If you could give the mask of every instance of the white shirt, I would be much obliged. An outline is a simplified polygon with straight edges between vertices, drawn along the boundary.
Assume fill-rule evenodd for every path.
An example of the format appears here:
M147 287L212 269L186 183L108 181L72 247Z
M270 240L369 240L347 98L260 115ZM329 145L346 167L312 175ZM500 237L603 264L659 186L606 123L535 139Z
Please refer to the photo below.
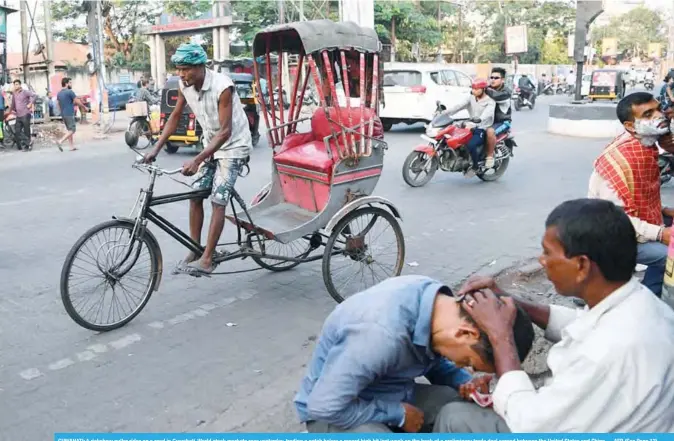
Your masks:
M595 433L674 432L674 310L656 297L636 279L632 279L592 309L580 310L551 305L550 318L545 335L547 339L558 342L550 349L547 363L553 375L546 385L536 390L525 371L510 371L501 377L493 394L494 409L505 421L512 432L576 432Z
M219 117L219 106L218 102L221 95L227 88L232 87L232 132L230 137L225 143L213 156L218 159L227 158L246 158L252 150L252 142L248 120L233 82L229 76L206 69L206 75L201 89L198 93L194 86L187 87L180 81L180 89L192 111L195 115L203 131L203 143L206 148L213 137L221 128Z
M573 73L571 73L567 75L566 80L567 85L575 85L576 81L576 75Z
M485 94L478 100L472 93L460 98L460 101L452 108L446 109L445 114L453 115L462 110L468 110L471 118L476 117L480 118L481 122L477 126L478 128L485 129L491 127L494 123L494 119L496 106L496 102L491 98Z

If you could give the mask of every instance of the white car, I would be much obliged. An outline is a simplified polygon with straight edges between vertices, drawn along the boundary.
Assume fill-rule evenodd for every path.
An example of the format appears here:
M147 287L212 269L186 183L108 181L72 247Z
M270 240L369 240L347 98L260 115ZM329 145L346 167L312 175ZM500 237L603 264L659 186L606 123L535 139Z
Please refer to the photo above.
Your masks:
M394 124L403 122L407 124L413 124L419 122L430 122L436 110L437 100L448 109L471 92L472 79L464 73L450 68L443 64L421 63L385 63L383 84L384 94L384 104L380 110L380 118L386 132ZM452 116L456 118L466 118L470 115L465 109Z

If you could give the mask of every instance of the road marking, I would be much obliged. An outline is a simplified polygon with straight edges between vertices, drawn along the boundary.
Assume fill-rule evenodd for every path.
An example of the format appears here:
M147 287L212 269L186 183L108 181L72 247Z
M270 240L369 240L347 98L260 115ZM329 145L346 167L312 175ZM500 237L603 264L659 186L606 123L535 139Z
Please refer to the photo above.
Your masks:
M75 364L73 360L69 358L65 358L65 359L60 360L49 365L48 368L50 370L60 370Z
M87 349L92 351L96 353L103 353L107 352L108 349L106 345L102 344L96 344L89 346Z
M124 337L109 343L110 346L117 350L121 349L141 340L143 338L138 334L131 334Z
M133 333L105 344L98 343L88 346L84 351L76 353L74 358L65 358L52 363L46 367L51 371L56 371L61 370L81 362L85 362L97 358L99 354L109 353L111 349L116 350L122 349L142 340L142 336L138 333ZM146 326L157 330L161 330L167 327L202 317L208 316L210 312L222 307L230 305L236 302L250 299L257 295L257 291L246 291L239 294L235 297L226 297L212 303L206 303L193 310L177 315L172 318L165 321L153 321ZM45 374L37 368L30 368L20 372L19 376L27 381L44 376Z
M89 351L85 351L76 354L77 359L81 362L84 361L89 361L93 359L97 356L94 352Z
M45 375L38 369L34 368L30 368L23 371L18 374L25 380L29 381L42 376Z

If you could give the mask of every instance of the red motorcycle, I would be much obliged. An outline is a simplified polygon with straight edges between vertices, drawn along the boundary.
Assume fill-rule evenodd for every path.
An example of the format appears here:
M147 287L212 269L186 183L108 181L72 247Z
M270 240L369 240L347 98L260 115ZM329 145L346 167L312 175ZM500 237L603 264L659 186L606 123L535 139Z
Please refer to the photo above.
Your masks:
M466 145L472 136L472 130L466 127L466 122L477 124L481 122L480 118L464 119L453 119L448 115L442 113L446 108L438 102L435 117L426 127L426 133L420 137L428 143L417 146L404 161L402 172L403 178L407 184L413 187L421 187L430 181L438 168L448 172L459 172L464 173L472 167L472 160ZM497 134L497 141L494 154L494 166L490 168L484 168L484 146L480 147L480 160L475 176L484 181L495 181L504 174L513 155L513 149L516 145L510 131L510 123L506 121Z

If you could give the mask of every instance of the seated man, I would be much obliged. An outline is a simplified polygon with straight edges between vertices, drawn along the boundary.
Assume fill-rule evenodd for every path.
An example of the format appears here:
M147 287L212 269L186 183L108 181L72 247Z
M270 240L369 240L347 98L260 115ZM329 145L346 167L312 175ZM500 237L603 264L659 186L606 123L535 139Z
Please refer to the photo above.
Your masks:
M496 103L493 126L486 129L486 154L485 167L490 168L494 166L494 154L497 138L506 126L503 124L507 121L511 121L511 105L512 91L506 87L504 81L506 74L505 68L496 67L492 69L490 80L490 86L486 91L487 95L493 99Z
M472 94L466 97L466 99L459 102L452 108L447 109L444 113L452 115L462 110L468 110L471 118L480 118L481 122L476 125L473 129L473 135L467 145L469 151L472 159L473 167L466 172L465 176L470 177L474 176L477 169L480 158L479 151L480 146L484 145L486 133L487 129L492 127L494 121L494 117L496 102L484 93L488 86L486 79L476 78L472 84Z
M625 132L613 140L604 150L594 164L594 170L590 178L588 197L609 200L624 208L635 228L638 242L637 262L648 267L644 276L643 283L659 297L661 293L671 231L666 225L674 214L674 209L662 207L660 189L660 174L658 162L658 143L664 149L674 152L674 143L669 128L669 123L660 110L659 104L649 92L637 92L626 96L617 105L617 116L625 128Z
M493 393L493 410L479 407L471 403L450 403L443 408L436 420L434 431L445 433L520 432L600 432L674 432L674 328L674 310L655 297L632 276L636 262L637 246L634 229L627 215L611 202L592 199L566 201L554 209L547 219L540 262L558 293L563 296L580 297L587 303L589 309L582 310L552 305L537 304L510 298L500 301L493 293L505 295L490 278L474 278L458 292L467 296L462 305L480 328L485 330L493 346L499 380ZM517 305L524 309L538 326L545 330L545 337L556 344L550 350L547 363L553 375L546 385L537 390L522 369L512 330Z
M438 281L422 276L399 276L385 281L351 297L336 307L326 320L307 372L294 401L301 422L306 424L308 432L409 432L430 431L437 411L446 403L459 398L456 389L465 397L475 389L485 385L457 366L469 366L478 371L494 372L493 348L486 336L468 317L461 307L461 299L454 297L451 290ZM534 332L530 319L522 312L518 312L511 323L519 360L524 360L533 345ZM415 384L414 378L425 375L432 385Z
M159 99L154 97L148 88L148 79L142 78L139 82L141 87L136 91L135 96L136 101L141 102L146 102L149 110L151 106L159 103Z

